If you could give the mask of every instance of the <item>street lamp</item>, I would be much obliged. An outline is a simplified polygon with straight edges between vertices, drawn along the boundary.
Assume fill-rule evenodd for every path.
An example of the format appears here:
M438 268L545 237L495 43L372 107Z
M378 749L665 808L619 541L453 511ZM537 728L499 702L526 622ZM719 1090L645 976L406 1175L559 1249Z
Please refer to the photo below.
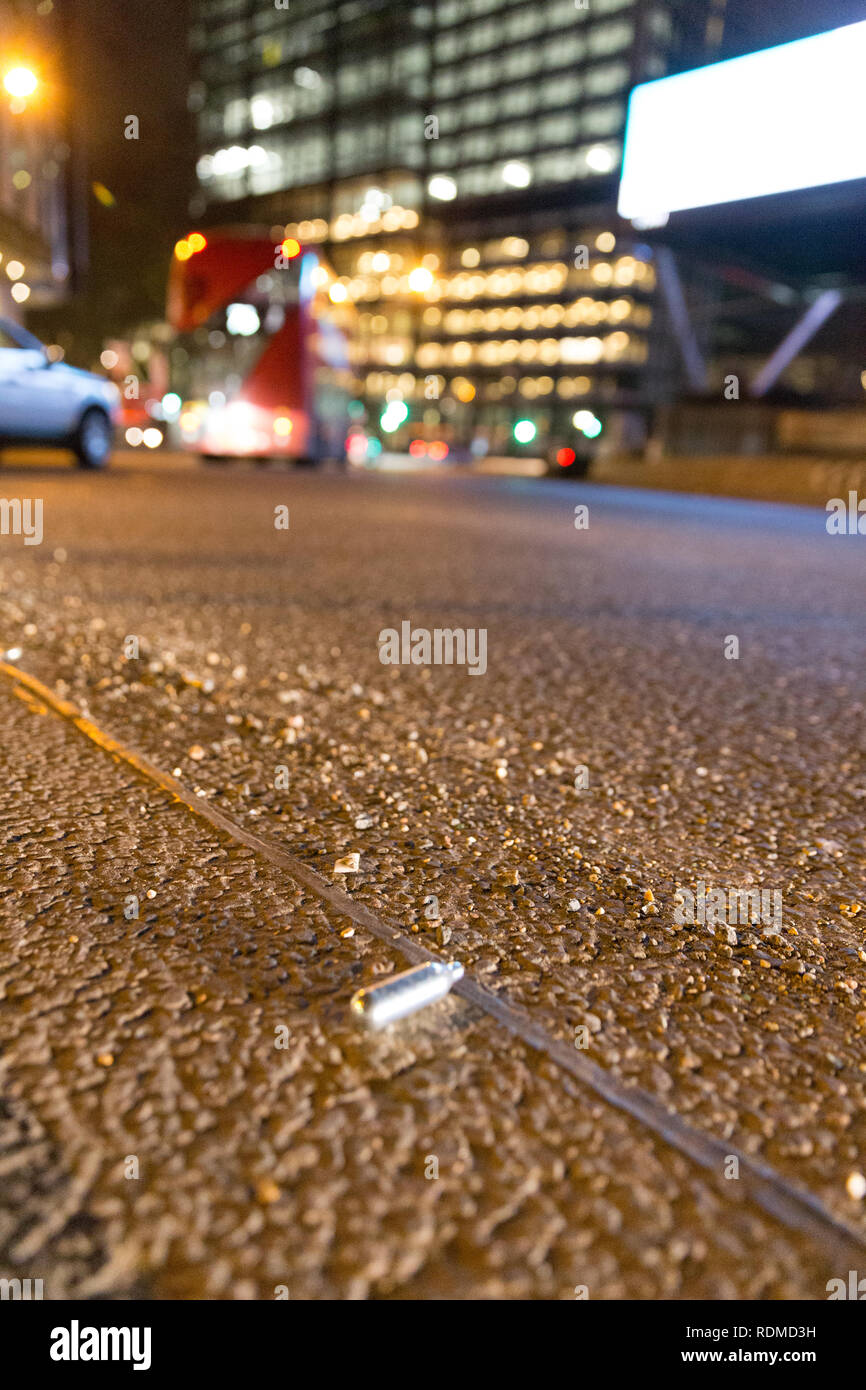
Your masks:
M38 85L38 80L35 73L29 68L22 66L16 66L6 71L3 78L3 85L7 93L16 100L24 100L33 95Z

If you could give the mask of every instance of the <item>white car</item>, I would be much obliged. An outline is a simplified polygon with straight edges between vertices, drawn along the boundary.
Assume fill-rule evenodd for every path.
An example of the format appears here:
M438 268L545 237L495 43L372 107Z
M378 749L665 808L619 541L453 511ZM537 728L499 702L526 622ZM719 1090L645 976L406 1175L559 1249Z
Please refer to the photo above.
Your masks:
M106 467L111 453L115 423L119 412L119 392L113 384L101 376L51 360L40 341L13 321L0 317L0 449L8 445L58 446L72 449L82 467L96 469Z

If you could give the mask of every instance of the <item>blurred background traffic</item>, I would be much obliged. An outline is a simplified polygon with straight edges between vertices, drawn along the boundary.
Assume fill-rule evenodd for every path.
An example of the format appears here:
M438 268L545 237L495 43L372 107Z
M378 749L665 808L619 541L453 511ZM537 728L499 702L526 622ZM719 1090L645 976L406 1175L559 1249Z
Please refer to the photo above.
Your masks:
M766 164L746 192L728 187L707 142L685 159L654 112L628 106L631 91L659 92L663 78L864 20L862 3L728 0L443 0L433 3L213 0L137 0L109 7L94 0L0 0L0 313L44 341L48 358L102 373L117 386L116 440L129 448L181 447L211 457L343 458L366 467L388 457L476 465L505 456L576 474L602 459L651 460L679 454L851 454L864 446L862 173L841 159L853 132L814 145L805 189ZM784 131L775 165L809 142L790 120L791 77L766 64L753 87ZM832 58L807 50L805 103L835 86ZM731 146L749 136L737 118L742 69L728 91ZM674 204L658 162L688 187ZM677 114L681 127L700 106L705 83ZM718 189L709 197L687 192L703 179Z

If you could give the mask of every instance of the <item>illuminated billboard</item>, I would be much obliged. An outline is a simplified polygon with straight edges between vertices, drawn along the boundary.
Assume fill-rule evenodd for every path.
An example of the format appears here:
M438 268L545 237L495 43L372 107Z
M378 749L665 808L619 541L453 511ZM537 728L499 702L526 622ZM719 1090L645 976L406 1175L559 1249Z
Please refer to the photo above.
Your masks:
M643 226L663 225L670 213L857 179L866 177L866 21L763 51L637 86L630 98L618 207L620 215Z

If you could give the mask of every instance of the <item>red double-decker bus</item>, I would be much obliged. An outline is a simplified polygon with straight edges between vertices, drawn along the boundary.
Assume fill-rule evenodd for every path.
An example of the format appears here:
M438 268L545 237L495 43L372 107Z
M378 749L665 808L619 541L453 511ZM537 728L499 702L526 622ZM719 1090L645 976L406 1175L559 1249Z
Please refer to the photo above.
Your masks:
M331 300L329 290L335 278L319 253L288 238L277 244L263 229L240 227L193 232L176 244L168 283L167 320L177 335L172 351L172 391L182 400L178 424L182 445L206 459L283 458L309 463L344 459L353 379L349 352L354 316L351 304Z

